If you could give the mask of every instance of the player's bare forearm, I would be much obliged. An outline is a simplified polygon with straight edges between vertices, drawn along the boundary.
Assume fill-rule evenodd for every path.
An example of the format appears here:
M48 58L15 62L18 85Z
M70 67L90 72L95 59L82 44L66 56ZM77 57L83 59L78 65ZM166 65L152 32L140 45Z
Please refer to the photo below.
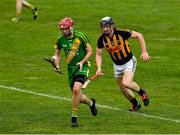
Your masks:
M131 37L137 39L139 43L141 48L141 52L144 53L142 52L146 52L146 45L143 35L141 33L134 31L132 31L132 33Z
M96 56L96 61L97 69L101 70L102 59L101 56L97 55Z
M146 46L144 38L142 34L138 32L133 31L131 37L134 38L138 39L141 49L141 56L140 56L142 60L146 62L149 61L150 58L148 53L146 49Z
M92 55L93 52L92 51L91 45L89 44L87 44L87 46L86 50L87 54L86 55L82 61L83 63L87 62Z
M144 52L146 52L146 46L144 38L141 33L138 38L141 49L142 54Z
M97 69L100 70L101 70L102 60L102 49L96 48L96 61Z
M56 59L55 60L55 64L57 68L59 68L60 62L60 50L58 49L56 49L55 54Z
M56 55L56 57L55 64L57 68L61 67L59 66L60 64L60 57Z

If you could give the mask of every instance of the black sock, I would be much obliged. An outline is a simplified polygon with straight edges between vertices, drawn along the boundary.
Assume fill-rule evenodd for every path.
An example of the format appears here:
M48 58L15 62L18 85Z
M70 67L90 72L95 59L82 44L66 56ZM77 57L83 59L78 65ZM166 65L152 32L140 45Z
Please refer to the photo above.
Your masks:
M135 97L134 99L133 97L133 99L129 101L135 106L137 106L138 102Z
M144 90L140 88L139 92L137 93L141 96L146 92Z

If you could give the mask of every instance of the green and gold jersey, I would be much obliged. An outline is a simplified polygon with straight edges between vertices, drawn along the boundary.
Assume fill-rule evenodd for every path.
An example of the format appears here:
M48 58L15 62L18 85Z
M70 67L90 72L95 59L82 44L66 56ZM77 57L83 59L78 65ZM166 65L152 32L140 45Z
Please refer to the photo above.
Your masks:
M64 36L65 35L60 35L60 36L57 40L55 44L55 47L59 48L57 49L61 49L63 48L66 58L66 61L69 66L73 66L75 65L84 58L87 52L86 51L87 43L89 43L89 41L86 36L82 33L77 31L74 31L74 33L73 37L69 39Z

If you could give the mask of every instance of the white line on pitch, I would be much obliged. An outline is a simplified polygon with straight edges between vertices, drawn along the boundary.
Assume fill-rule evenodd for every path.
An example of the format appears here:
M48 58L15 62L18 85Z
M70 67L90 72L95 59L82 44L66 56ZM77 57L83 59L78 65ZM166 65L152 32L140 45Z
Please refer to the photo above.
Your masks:
M12 90L21 92L35 95L46 97L50 98L63 100L67 101L71 101L71 99L64 97L55 96L47 94L40 93L27 90L24 90L19 88L7 86L3 85L0 85L0 89L1 88ZM158 119L166 121L177 122L175 123L180 123L180 120L176 119L172 119L159 116L151 115L142 113L134 112L130 112L128 113L139 115L150 118ZM110 106L97 104L98 107L106 109L118 111L126 112L128 111L125 111L119 108L113 107Z
M161 41L159 40L164 41L180 41L180 38L175 38L169 37L171 38L150 38L150 40L154 40Z

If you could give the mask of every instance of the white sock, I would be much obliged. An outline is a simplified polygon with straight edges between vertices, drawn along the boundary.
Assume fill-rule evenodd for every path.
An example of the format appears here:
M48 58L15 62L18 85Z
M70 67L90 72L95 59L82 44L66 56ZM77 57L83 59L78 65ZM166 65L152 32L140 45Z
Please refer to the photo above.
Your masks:
M92 99L90 105L91 107L93 104Z

